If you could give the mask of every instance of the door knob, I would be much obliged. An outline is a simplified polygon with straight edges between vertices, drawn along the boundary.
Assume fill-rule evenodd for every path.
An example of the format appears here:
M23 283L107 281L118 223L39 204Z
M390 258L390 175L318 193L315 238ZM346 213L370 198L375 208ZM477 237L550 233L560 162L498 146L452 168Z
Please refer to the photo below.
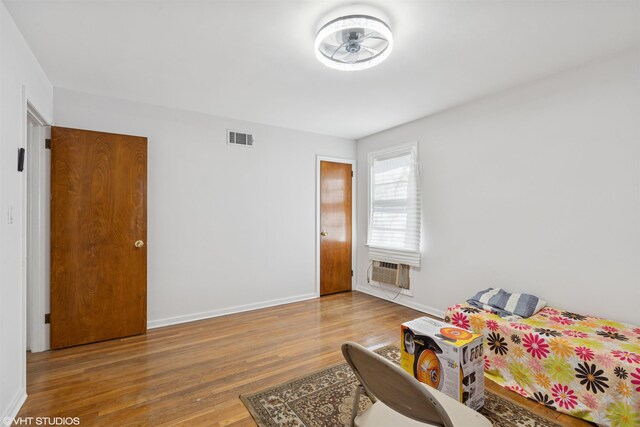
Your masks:
M322 237L323 236L327 236L328 234L329 233L325 230L324 230L320 233Z
M137 240L134 245L135 245L136 248L140 248L144 247L145 244L144 243L142 240Z

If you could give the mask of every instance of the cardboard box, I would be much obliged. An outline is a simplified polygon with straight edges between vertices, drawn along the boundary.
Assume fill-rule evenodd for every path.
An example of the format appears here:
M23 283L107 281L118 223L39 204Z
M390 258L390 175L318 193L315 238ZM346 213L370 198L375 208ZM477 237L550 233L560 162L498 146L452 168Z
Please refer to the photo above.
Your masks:
M433 387L453 398L476 410L482 407L484 403L484 374L483 335L464 330L449 324L426 317L422 317L402 324L401 329L401 367L420 381Z

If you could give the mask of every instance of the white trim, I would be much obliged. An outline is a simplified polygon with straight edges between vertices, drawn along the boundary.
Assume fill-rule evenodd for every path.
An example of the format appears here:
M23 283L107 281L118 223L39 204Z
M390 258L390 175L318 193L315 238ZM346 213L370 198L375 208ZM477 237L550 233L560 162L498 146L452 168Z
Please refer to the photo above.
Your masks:
M21 317L17 326L21 331L21 337L20 350L25 355L21 359L20 368L20 389L7 410L9 415L15 417L27 397L26 390L26 364L27 332L27 256L28 245L26 229L27 231L27 173L23 172L23 176L21 180L21 206L22 210L20 218L21 222L21 265L20 269L21 273L20 285L22 297L21 305L22 310ZM41 125L48 125L48 122L35 106L31 103L27 86L23 84L21 92L21 102L22 108L20 120L20 136L17 141L17 148L26 148L28 135L27 128L28 122L27 118L29 114Z
M210 311L178 316L150 321L147 322L147 328L152 329L189 322L211 318L265 308L313 299L317 297L315 294L310 293L301 295L271 300L255 303L231 307Z
M421 250L421 242L418 242L417 260L416 257L416 251L412 250L398 249L393 249L376 246L368 243L371 236L372 196L373 190L372 183L373 163L376 158L390 158L398 155L415 152L417 169L418 191L418 209L421 210L421 203L419 187L420 176L419 171L419 144L417 140L408 142L379 150L372 151L367 154L367 236L365 244L369 252L369 261L373 260L371 252L382 253L376 260L398 263L402 263L419 268L422 255ZM421 219L418 222L418 231L420 231L421 225Z
M27 242L27 213L26 209L27 203L27 173L23 170L20 182L21 184L21 269L21 279L20 283L22 300L22 315L20 320L21 334L21 338L20 349L25 356L21 358L20 365L20 394L24 388L24 392L26 395L26 359L27 337ZM28 104L26 85L22 85L22 109L20 118L21 122L20 130L21 134L17 148L23 148L27 146Z
M444 319L445 313L444 311L428 306L417 303L412 299L404 298L404 295L400 295L397 300L391 300L386 297L381 291L374 288L370 286L358 285L355 290L384 300L408 307L422 312L436 317L440 319Z
M28 335L29 341L28 346L33 353L49 350L49 328L44 323L44 316L47 311L46 298L49 283L46 265L50 254L49 242L46 225L48 214L49 198L47 190L50 180L46 173L48 169L46 165L48 154L44 146L44 141L46 137L46 129L33 108L29 104L27 108L26 137L27 159L26 163L25 208L26 276L25 281L27 292L26 308ZM31 135L29 128L29 118L33 119L38 126Z
M8 418L15 419L16 418L22 406L26 400L27 396L25 387L22 387L16 394L6 409L6 413L2 414L2 418L0 420L5 420L3 419Z
M357 201L356 196L357 189L356 188L356 160L326 156L316 155L316 218L315 231L316 253L315 268L316 272L315 287L316 296L320 297L320 205L320 162L325 161L352 165L352 255L352 269L354 272L351 285L353 291L355 288L357 236L357 229L356 206Z
M47 120L29 100L26 86L23 86L23 133L23 146L27 149L25 174L23 178L23 239L24 259L23 279L24 293L25 329L24 333L25 347L27 347L27 328L29 328L29 340L28 347L33 353L49 350L48 326L44 324L44 316L47 311L45 304L45 295L48 282L45 265L46 260L49 256L49 247L45 245L46 223L44 204L49 203L44 188L50 183L45 174L44 160L45 156L44 140L47 136L45 127L50 126ZM40 126L35 139L41 143L37 152L33 148L35 141L29 141L29 116ZM29 176L36 180L35 194L30 195L28 189ZM28 277L36 277L35 284L29 293ZM34 232L30 239L27 230L29 226L33 227ZM37 207L27 203L30 198L37 201ZM31 213L26 209L30 205Z
M52 126L52 123L51 123L46 119L44 117L32 103L27 99L26 101L27 103L27 112L32 115L33 118L42 126Z
M388 148L381 149L369 152L368 155L369 158L376 157L383 155L391 155L397 153L401 153L405 152L414 148L418 149L419 145L417 139L412 141L406 142L401 144L392 146Z

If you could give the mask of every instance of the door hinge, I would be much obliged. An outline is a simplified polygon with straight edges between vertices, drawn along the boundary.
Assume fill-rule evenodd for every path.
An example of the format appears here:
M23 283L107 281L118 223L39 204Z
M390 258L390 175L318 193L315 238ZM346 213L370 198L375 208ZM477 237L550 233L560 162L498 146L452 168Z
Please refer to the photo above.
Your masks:
M354 175L354 173L352 170L351 172L351 177L355 176Z
M46 140L45 138L45 149L51 149L51 139L47 138Z
M50 313L46 313L44 317L45 323L46 324L50 324Z
M353 277L354 273L353 275L353 270L351 270L351 277Z

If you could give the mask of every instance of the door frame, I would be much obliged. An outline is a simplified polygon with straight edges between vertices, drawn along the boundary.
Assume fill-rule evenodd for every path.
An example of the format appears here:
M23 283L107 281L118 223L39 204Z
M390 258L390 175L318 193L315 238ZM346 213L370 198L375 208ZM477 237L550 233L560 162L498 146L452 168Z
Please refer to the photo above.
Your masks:
M316 297L320 297L320 206L320 162L323 161L346 164L351 164L353 175L351 183L352 199L352 218L351 222L352 240L352 268L354 272L351 281L351 290L355 289L355 271L357 240L357 231L356 204L357 200L356 195L356 182L357 172L355 159L351 159L317 155L316 158L316 210L315 231L316 253L316 258L315 267L316 265L315 291Z
M46 301L46 288L48 284L48 276L46 272L46 259L49 255L50 249L46 243L46 222L44 206L48 201L42 199L45 197L44 187L50 181L45 172L44 144L51 125L31 102L27 98L25 93L24 99L23 146L27 149L24 175L22 181L22 209L23 263L22 284L24 292L24 334L25 348L29 347L32 353L49 350L48 329L44 322L44 317L47 312ZM28 128L30 117L40 126L37 134L31 136ZM40 151L35 155L32 149L35 144L40 144ZM31 185L31 191L29 191L29 178L35 179L35 186ZM35 199L39 202L38 206L34 206ZM29 227L33 230L33 234L28 233ZM32 282L30 278L38 278ZM27 343L27 334L29 339Z

